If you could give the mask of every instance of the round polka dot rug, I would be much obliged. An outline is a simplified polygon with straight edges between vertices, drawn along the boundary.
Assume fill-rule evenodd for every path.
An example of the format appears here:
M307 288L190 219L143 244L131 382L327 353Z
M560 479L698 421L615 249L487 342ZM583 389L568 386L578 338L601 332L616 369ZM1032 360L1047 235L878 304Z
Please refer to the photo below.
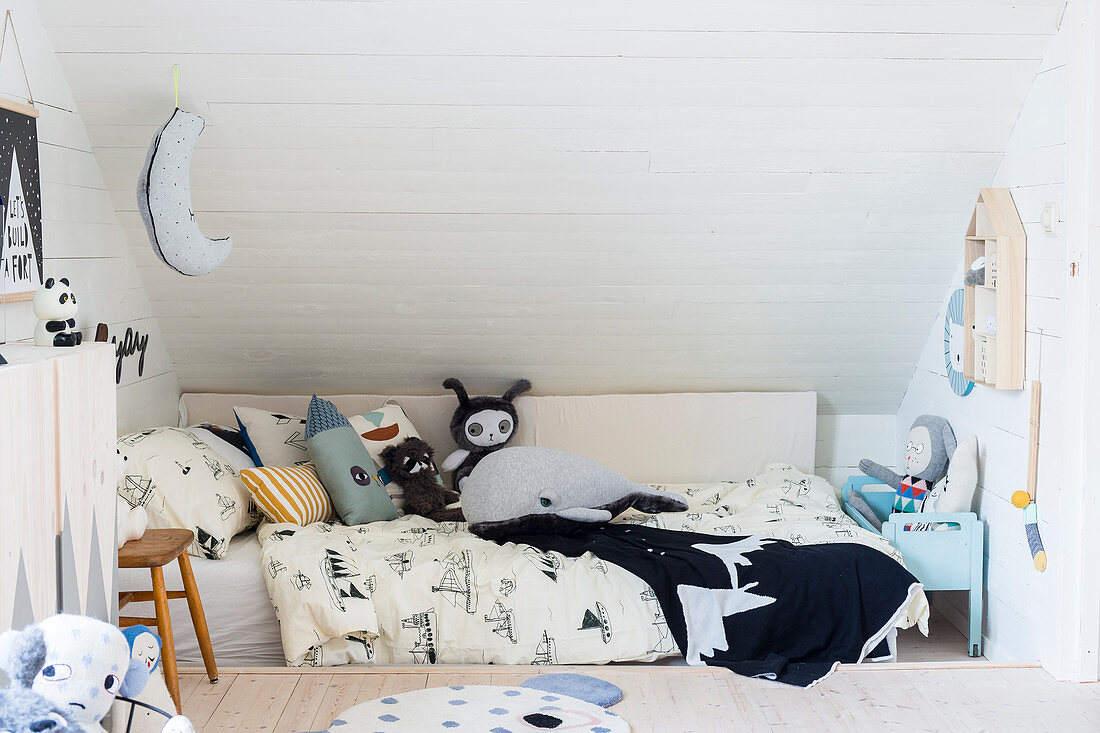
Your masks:
M338 715L329 728L332 733L425 733L429 732L526 733L543 730L579 733L629 733L630 726L614 713L588 702L579 699L528 688L493 686L453 686L419 690L382 698L355 706Z

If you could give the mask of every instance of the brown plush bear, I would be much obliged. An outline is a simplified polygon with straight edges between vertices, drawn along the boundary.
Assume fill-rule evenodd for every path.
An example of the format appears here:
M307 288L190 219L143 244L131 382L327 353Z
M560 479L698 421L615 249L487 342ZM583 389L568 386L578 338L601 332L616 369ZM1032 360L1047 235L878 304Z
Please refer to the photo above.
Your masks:
M460 497L457 492L446 489L440 481L432 460L435 451L421 438L409 437L401 443L387 447L380 454L390 480L400 485L404 493L404 509L406 513L420 515L436 521L464 521L461 507L447 508L448 504L458 501Z

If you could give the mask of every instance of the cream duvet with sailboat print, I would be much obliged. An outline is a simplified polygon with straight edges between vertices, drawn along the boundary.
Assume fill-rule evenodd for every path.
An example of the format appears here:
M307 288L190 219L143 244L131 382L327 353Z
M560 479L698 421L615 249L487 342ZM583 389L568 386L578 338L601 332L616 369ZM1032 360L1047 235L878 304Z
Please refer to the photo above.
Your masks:
M396 520L352 527L320 523L309 525L271 524L260 527L265 580L281 626L284 651L289 665L329 666L350 663L419 664L571 664L653 660L678 653L651 589L637 577L588 553L576 559L510 543L499 545L469 534L464 523L439 523L409 514ZM797 544L858 542L899 557L881 537L859 528L840 510L832 487L823 479L777 463L749 482L667 486L688 498L689 511L654 515L629 511L616 520L717 535L758 535L784 539ZM919 593L899 627L926 622L927 608L923 593Z

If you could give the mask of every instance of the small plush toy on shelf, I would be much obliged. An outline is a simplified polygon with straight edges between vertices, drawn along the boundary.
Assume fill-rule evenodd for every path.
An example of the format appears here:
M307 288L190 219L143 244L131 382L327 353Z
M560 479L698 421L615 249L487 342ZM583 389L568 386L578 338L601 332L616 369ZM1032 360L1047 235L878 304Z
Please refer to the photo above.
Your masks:
M985 284L985 256L977 257L971 264L964 276L964 285L976 285L981 286Z
M452 471L452 488L460 492L462 482L483 457L507 445L515 434L518 416L517 411L513 403L517 397L533 387L527 379L519 379L501 397L489 396L469 397L461 381L455 378L449 378L443 382L443 387L454 390L460 402L450 422L450 431L459 448L448 456L441 465L442 471Z
M42 286L35 292L32 305L34 314L39 320L36 326L34 335L36 345L62 347L79 345L82 340L82 333L74 330L76 326L77 301L67 278L48 278Z
M448 504L460 501L460 495L456 492L445 488L439 479L432 461L434 449L419 437L409 437L399 444L386 447L380 454L388 476L402 487L404 494L404 509L407 514L414 514L438 521L464 521L461 507L448 508Z

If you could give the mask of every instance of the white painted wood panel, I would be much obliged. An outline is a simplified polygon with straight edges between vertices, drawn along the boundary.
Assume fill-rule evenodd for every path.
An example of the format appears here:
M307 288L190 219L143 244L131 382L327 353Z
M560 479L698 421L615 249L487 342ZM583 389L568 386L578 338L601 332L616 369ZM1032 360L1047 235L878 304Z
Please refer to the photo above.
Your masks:
M664 389L815 388L824 414L894 415L925 330L957 263L957 233L965 224L976 188L989 183L1061 12L1061 0L821 2L436 2L168 2L47 0L40 5L100 169L181 381L188 390L437 392L443 376L532 378L539 393L659 391ZM181 66L181 103L207 118L191 172L196 218L209 235L233 235L235 248L224 268L202 279L181 279L153 258L134 201L135 177L154 132L172 110L170 68ZM94 169L83 161L72 172L91 192L57 188L85 220L96 221L103 201ZM854 418L837 429L862 434L874 419ZM830 458L839 472L852 458Z
M62 523L61 559L62 611L108 619L114 617L117 598L114 583L116 561L115 524L117 469L115 441L117 427L112 350L110 345L81 346L63 357L53 359L57 394L57 479L59 487L59 518Z
M1050 660L1056 652L1052 626L1066 550L1060 541L1064 526L1077 518L1064 515L1061 504L1062 426L1067 395L1063 386L1067 368L1063 338L1066 324L1065 299L1067 271L1065 226L1057 238L1044 233L1037 222L1045 202L1055 201L1065 211L1067 88L1069 74L1062 51L1069 32L1065 28L1056 35L1027 96L992 185L1010 188L1028 236L1026 381L1042 377L1043 387L1038 480L1040 529L1050 561L1043 575L1034 570L1023 529L1021 511L1010 504L1011 493L1026 487L1030 402L1030 391L996 391L977 386L968 397L959 398L950 391L944 367L942 333L943 305L936 317L896 418L899 446L913 419L922 412L942 415L952 423L957 436L978 435L980 456L979 486L974 508L987 524L985 654L990 660ZM966 599L963 594L935 594L935 601L956 624L965 629ZM945 297L962 282L961 264ZM1040 329L1043 367L1039 374Z
M68 277L79 299L78 326L87 341L93 338L98 322L108 323L113 333L131 326L151 335L144 372L139 377L134 359L126 361L117 393L119 429L129 430L160 424L173 424L178 390L174 370L162 341L140 277L118 219L68 85L38 15L37 3L19 0L10 4L30 83L40 114L38 126L43 205L44 273L46 277ZM30 339L36 322L29 301L0 306L0 317L6 321L9 342ZM27 91L10 36L0 71L0 95L25 102ZM86 587L80 586L81 604L86 600ZM82 566L80 574L86 586L87 568ZM140 399L130 399L130 390L141 395ZM82 526L77 530L85 534L90 530ZM113 465L103 469L113 474ZM105 530L113 535L113 526Z
M58 595L56 538L58 534L58 491L55 436L57 431L54 374L48 363L29 363L24 353L18 356L9 348L10 366L0 369L0 423L4 437L0 444L0 498L4 506L0 518L0 628L19 627L56 613ZM35 462L25 460L30 455L39 457Z

